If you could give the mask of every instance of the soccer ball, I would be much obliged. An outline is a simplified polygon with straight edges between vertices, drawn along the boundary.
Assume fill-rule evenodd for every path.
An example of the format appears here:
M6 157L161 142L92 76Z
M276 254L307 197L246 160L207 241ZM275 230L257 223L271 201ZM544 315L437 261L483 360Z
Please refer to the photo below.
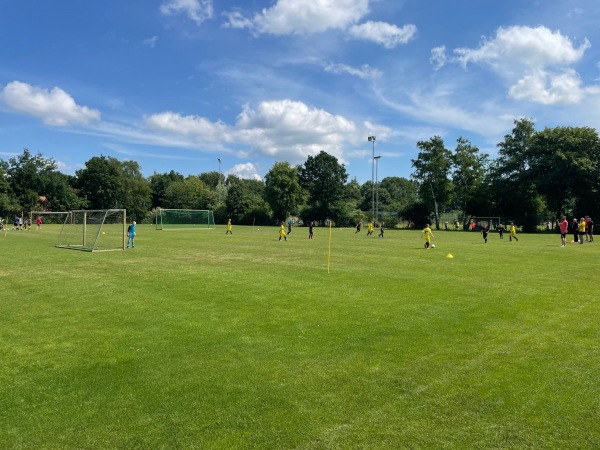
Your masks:
M431 244L431 248L435 248L436 247L435 244Z

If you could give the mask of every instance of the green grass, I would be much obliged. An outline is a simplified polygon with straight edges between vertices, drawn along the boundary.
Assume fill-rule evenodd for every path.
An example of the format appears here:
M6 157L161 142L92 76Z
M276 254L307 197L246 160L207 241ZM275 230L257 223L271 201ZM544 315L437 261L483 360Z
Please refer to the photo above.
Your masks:
M486 246L478 233L434 231L437 248L425 252L419 231L387 231L385 239L355 235L353 229L332 229L330 272L328 273L328 229L315 229L315 239L309 242L307 228L295 228L287 242L278 242L278 228L233 226L234 236L225 236L225 230L156 231L153 226L138 225L135 251L90 253L54 248L56 229L0 233L0 288L0 448L296 448L411 448L596 449L600 447L600 304L598 299L600 243L560 247L559 235L521 235L518 243L491 234Z

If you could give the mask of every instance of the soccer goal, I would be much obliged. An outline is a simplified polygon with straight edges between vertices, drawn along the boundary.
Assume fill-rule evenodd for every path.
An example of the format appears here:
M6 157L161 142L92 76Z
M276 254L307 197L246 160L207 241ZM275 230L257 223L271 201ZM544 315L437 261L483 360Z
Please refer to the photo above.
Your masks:
M124 250L126 243L126 209L108 209L106 210L83 210L73 211L66 218L61 229L56 245L56 247L80 250L92 252L103 251Z
M485 227L488 227L490 231L495 231L502 222L500 217L482 217L472 216L469 221L469 230L479 231Z
M160 208L156 210L156 230L199 229L208 229L215 228L214 216L212 210L169 209L162 209Z

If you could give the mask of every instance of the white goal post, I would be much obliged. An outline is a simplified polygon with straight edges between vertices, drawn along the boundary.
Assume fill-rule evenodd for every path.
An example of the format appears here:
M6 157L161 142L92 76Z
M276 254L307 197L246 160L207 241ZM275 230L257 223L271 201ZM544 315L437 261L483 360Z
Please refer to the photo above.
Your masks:
M92 252L103 251L125 250L126 246L126 230L127 226L125 209L107 209L103 210L83 210L71 211L64 222L55 247L80 250Z

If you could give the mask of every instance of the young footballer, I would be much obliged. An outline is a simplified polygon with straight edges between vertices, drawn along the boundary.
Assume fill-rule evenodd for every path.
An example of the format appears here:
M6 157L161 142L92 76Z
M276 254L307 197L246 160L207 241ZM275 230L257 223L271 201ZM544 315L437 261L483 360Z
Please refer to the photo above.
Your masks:
M424 247L427 251L430 248L431 244L431 239L433 236L432 231L429 224L427 224L425 228L422 231L422 235L425 239Z

